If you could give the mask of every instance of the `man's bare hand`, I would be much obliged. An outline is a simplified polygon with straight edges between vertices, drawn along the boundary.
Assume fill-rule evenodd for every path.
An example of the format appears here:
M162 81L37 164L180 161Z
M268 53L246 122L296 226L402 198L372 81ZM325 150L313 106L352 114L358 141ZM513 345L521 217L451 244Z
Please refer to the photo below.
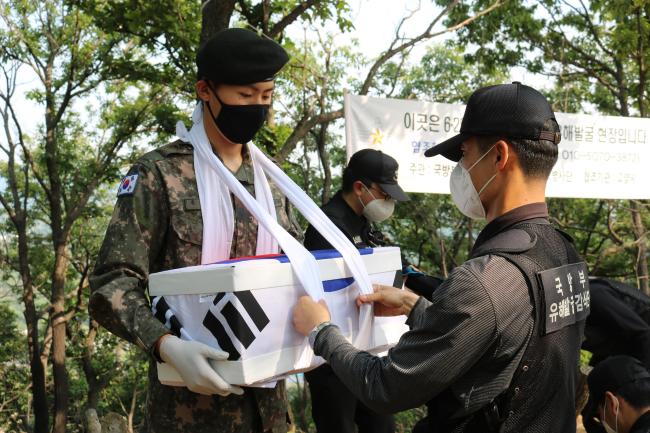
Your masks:
M331 317L327 305L323 299L316 303L310 296L302 296L294 308L293 313L293 324L296 331L305 336L308 336L311 331L319 324L329 321Z
M374 312L376 316L389 316L408 315L419 298L418 295L408 290L403 290L390 286L376 284L373 285L374 293L367 295L362 295L357 298L357 305L372 303L374 304Z

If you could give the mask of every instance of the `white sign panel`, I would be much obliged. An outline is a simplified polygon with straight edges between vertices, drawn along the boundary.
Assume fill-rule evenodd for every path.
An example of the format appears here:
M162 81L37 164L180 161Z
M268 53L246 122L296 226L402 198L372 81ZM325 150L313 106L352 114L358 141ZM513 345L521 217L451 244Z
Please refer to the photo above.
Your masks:
M547 197L560 197L618 199L650 199L650 119L556 113L556 118L561 128L562 140L560 144L558 161L551 174L547 188ZM441 156L430 158L424 156L425 150L459 132L465 106L460 104L450 104L419 101L378 98L345 94L346 137L348 158L356 151L368 147L380 150L394 157L399 163L399 183L407 192L440 193L449 194L449 176L455 164Z

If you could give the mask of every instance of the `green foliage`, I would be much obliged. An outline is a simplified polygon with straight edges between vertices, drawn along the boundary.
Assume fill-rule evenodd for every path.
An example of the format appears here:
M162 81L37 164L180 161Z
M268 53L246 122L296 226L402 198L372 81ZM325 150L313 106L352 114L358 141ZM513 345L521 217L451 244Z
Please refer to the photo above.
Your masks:
M194 74L194 60L199 41L201 18L201 2L165 0L155 2L140 0L76 0L72 2L88 14L93 20L93 24L107 32L121 35L128 44L141 47L146 56L137 55L131 50L126 50L125 56L111 59L112 67L127 74L132 78L166 86L174 92L183 92L187 95L193 94Z
M271 2L254 2L249 0L245 0L237 3L237 9L249 25L260 29L267 33L273 29L285 17L292 13L297 6L297 2L290 0L278 0ZM349 16L350 11L350 7L347 1L343 0L330 0L328 1L315 2L316 4L302 13L302 19L308 22L324 24L330 21L334 21L342 32L352 29L353 24Z
M400 412L395 415L395 429L396 433L408 433L412 432L413 428L417 422L426 416L427 412L427 408L423 406L421 407L412 409Z
M469 47L465 54L466 62L481 71L518 66L549 77L552 87L544 91L556 110L566 112L596 112L607 115L648 117L648 80L650 76L647 66L650 59L650 2L629 0L574 2L536 0L527 2L508 1L500 8L460 30L455 44L459 47ZM555 199L550 201L551 214L556 218L556 223L575 238L590 267L590 273L621 279L642 287L647 284L648 238L644 234L650 218L650 209L645 202ZM490 4L490 0L476 0L453 10L449 18L450 23L464 19ZM638 210L640 217L636 223L631 216Z
M36 78L22 96L38 105L39 111L23 121L22 136L10 117L7 130L18 144L21 137L25 146L16 145L13 164L7 156L0 157L0 194L5 202L14 203L14 193L25 206L30 270L33 283L41 346L48 329L53 265L56 259L52 244L57 221L53 212L49 161L54 161L60 179L62 218L72 218L65 249L69 263L65 271L65 310L72 315L67 324L67 366L70 377L69 431L83 431L83 414L92 396L93 384L100 383L97 412L127 414L135 398L134 427L141 425L147 376L145 355L101 329L96 332L87 315L87 279L112 210L119 175L145 150L172 139L177 119L188 120L195 79L194 60L201 33L201 1L94 0L0 1L0 63L8 78L28 73ZM648 97L647 80L640 65L649 63L648 43L650 31L648 2L625 0L589 2L587 15L563 2L544 0L522 2L507 0L505 5L464 27L444 44L431 44L422 58L414 59L405 52L381 66L368 93L373 95L444 102L464 102L477 87L506 81L514 65L554 79L545 91L557 110L571 112L593 109L606 114L643 114ZM241 0L227 18L234 25L265 30L286 47L293 57L276 81L273 121L262 129L255 140L269 155L278 155L301 121L340 109L345 89L359 93L370 63L354 41L342 45L340 36L317 30L320 25L333 22L342 34L353 28L350 3L343 0L320 1L289 18L307 26L305 38L288 38L283 24L301 2L282 0L268 2ZM447 195L411 194L412 201L398 204L395 216L380 226L392 243L400 246L408 260L427 272L444 276L464 260L483 225L462 217ZM553 199L548 203L556 224L574 236L593 273L634 282L639 241L630 217L630 204L619 201ZM319 203L327 201L340 186L340 175L346 161L342 121L335 116L313 126L280 166ZM29 409L31 392L26 337L13 310L0 302L0 394L0 430L31 431L34 418ZM18 301L24 292L20 272L16 228L8 214L1 213L0 230L5 247L0 254L0 286ZM299 431L314 431L307 389L301 386L288 389L292 411ZM446 21L455 24L492 4L493 0L460 1ZM397 431L409 431L426 410L419 408L397 414ZM640 202L642 226L650 224L648 205ZM51 58L51 76L45 78L43 71ZM46 390L51 397L53 386L50 374ZM45 146L49 139L56 143L55 152Z
M26 337L18 327L18 317L14 310L7 303L3 302L0 305L0 322L2 326L0 330L0 430L13 431L23 430L25 426L23 415L23 410L29 402L29 367L28 360L25 354Z
M398 97L405 99L413 99L428 100L447 103L465 103L473 91L479 87L503 82L507 77L507 69L503 67L495 68L489 73L477 73L474 66L465 60L462 49L452 46L434 45L429 47L426 53L415 66L405 72L400 79L403 84Z
M458 46L472 46L465 57L481 71L501 66L521 66L532 72L541 73L557 79L560 91L566 83L571 87L573 103L570 108L579 109L593 103L600 113L628 116L636 113L644 116L647 111L648 98L647 85L649 74L646 66L650 58L650 49L647 43L650 36L650 3L631 0L576 2L562 2L550 0L523 2L509 0L500 8L459 31ZM458 21L468 17L470 13L483 9L491 2L487 0L476 0L453 10L449 20Z

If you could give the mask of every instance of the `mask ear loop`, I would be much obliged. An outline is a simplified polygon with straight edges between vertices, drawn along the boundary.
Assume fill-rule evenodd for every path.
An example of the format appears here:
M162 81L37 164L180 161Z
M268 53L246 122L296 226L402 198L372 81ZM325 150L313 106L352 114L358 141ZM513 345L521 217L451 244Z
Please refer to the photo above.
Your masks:
M377 199L374 195L367 187L364 183L363 185L364 189L372 196L374 200L378 200Z
M496 172L484 185L478 192L479 197L481 194L485 189L492 181L496 176L497 174Z
M620 403L617 398L616 401L617 403L615 415L615 419L614 432L618 433L618 417L620 405ZM607 423L606 418L606 408L603 412L603 419L601 423L602 424L607 425L611 429L611 425L610 427Z
M467 170L468 174L471 169L472 169L486 156L487 156L496 145L496 142L468 169ZM477 193L480 197L481 194L489 184L493 181L497 174L496 172L483 186Z
M210 104L209 101L202 101L205 106L207 106L209 112L216 127L216 117L214 114ZM223 107L223 104L218 96L216 92L209 83L209 82L206 81L207 86L209 90L215 97Z
M364 188L371 196L375 200L376 200L376 196L375 198L374 195L366 186L362 181L362 184ZM358 199L361 204L363 209L365 209L367 205L364 204L360 197L361 196L357 196Z
M484 158L485 158L496 145L496 143L495 143L476 161L475 162L471 167L467 169L468 173L472 169Z
M208 110L213 121L213 123L220 135L227 140L230 141L227 137L224 136L219 127L217 123L217 116L215 116L211 107L211 104L207 101L203 101L204 105L207 106ZM208 82L207 85L210 91L215 97L220 104L223 110L224 105L225 105L219 97L216 92ZM244 149L246 148L245 146Z

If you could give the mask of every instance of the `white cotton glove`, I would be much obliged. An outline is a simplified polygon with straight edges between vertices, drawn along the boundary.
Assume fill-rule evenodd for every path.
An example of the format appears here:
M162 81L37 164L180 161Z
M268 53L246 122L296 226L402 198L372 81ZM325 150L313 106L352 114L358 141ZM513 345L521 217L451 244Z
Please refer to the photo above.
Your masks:
M243 395L243 388L231 385L219 376L210 364L210 360L222 361L228 359L228 353L223 351L212 348L200 342L183 340L170 334L160 342L159 353L162 360L175 368L188 388L192 391L200 394L209 395L215 394L226 396L232 394Z

